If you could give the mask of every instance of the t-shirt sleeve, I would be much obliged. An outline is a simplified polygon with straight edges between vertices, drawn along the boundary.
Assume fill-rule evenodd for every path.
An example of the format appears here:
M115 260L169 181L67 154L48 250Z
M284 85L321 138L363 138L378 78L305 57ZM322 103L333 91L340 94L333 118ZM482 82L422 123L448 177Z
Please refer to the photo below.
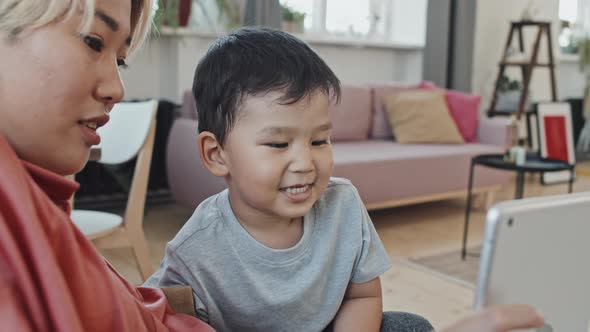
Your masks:
M202 321L209 322L207 311L207 306L203 296L198 291L200 288L181 255L177 253L177 249L169 244L166 249L166 254L160 265L159 270L144 282L143 286L148 287L188 286L191 286L193 290L193 296L196 314Z
M357 201L350 204L356 204L359 208L361 224L361 232L362 242L360 250L357 257L351 280L354 283L365 283L379 276L388 270L391 266L391 262L379 237L375 229L372 221L358 193L355 188L354 193L354 199Z
M166 249L166 254L162 261L158 270L144 282L143 286L151 287L170 286L181 286L190 285L186 279L190 279L189 271L181 258L176 254L176 250L172 247L169 244Z

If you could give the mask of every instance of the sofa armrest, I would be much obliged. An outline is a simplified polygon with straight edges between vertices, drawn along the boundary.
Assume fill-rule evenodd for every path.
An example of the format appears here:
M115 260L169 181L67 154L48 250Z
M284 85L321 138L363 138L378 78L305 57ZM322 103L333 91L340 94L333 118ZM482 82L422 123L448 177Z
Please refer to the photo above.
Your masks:
M196 140L198 134L197 125L197 121L183 118L177 118L172 126L168 140L166 162L168 180L169 188L176 202L187 207L196 208L200 202L212 195L216 194L226 188L226 184L224 178L219 178L213 175L205 168L200 159L199 152Z
M482 117L479 119L478 132L478 138L481 143L494 145L503 147L507 145L508 139L508 128L509 118L492 118Z

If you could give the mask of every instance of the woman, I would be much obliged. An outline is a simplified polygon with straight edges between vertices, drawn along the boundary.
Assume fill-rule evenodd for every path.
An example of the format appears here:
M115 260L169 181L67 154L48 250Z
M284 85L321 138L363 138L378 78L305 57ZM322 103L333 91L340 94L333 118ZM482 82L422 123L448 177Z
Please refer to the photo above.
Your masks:
M172 313L161 290L135 288L114 271L100 256L91 244L70 222L67 200L77 188L77 184L64 179L63 175L72 174L81 170L88 158L90 147L101 141L95 130L108 121L108 113L124 94L118 67L124 66L128 54L141 44L147 30L151 7L151 0L99 0L95 1L49 0L1 0L0 5L0 282L0 324L5 331L209 331L213 330L194 317Z
M92 245L70 222L68 199L78 187L77 183L64 180L64 175L73 174L82 169L88 158L90 147L101 141L95 130L108 122L108 115L114 104L122 100L124 92L118 69L124 67L128 55L140 46L148 29L152 0L0 0L0 323L5 331L211 331L209 327L195 318L172 312L161 290L134 287L121 277L99 254ZM506 331L510 328L538 326L542 321L529 306L519 306L493 309L474 315L452 327L453 331Z

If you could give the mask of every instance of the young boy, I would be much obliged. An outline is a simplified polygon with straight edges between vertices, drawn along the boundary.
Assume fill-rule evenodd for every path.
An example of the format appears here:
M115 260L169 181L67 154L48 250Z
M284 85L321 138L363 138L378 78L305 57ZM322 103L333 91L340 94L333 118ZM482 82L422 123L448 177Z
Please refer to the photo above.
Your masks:
M226 178L228 189L203 201L185 225L167 247L167 252L158 272L145 283L150 286L189 285L194 289L196 311L200 317L219 331L322 331L332 323L334 330L379 331L382 312L380 277L391 264L356 189L348 180L331 178L333 163L330 141L331 124L328 109L330 101L340 97L340 84L333 72L305 43L286 33L274 30L245 28L217 40L197 67L193 89L198 109L199 128L198 143L202 162L214 175Z

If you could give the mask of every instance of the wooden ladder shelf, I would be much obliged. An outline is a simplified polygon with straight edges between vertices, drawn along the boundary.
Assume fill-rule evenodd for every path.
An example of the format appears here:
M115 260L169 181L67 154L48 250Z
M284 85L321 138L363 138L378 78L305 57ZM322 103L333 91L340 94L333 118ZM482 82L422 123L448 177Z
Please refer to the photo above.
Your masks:
M557 97L555 77L554 59L552 49L551 31L550 29L551 23L547 21L520 21L516 22L511 22L511 26L505 46L503 56L499 64L499 69L495 84L491 104L488 111L488 117L499 115L511 115L515 114L519 121L521 117L526 111L525 108L528 97L533 69L536 67L549 67L552 101L557 101ZM506 69L511 66L516 66L521 68L523 84L518 108L516 111L512 110L496 110L497 97L499 85ZM523 31L525 26L534 26L538 27L531 56L529 60L510 61L508 53L513 38L517 33L518 37L518 43L520 52L525 53ZM548 63L538 63L538 57L541 39L544 33L547 39L548 59Z

